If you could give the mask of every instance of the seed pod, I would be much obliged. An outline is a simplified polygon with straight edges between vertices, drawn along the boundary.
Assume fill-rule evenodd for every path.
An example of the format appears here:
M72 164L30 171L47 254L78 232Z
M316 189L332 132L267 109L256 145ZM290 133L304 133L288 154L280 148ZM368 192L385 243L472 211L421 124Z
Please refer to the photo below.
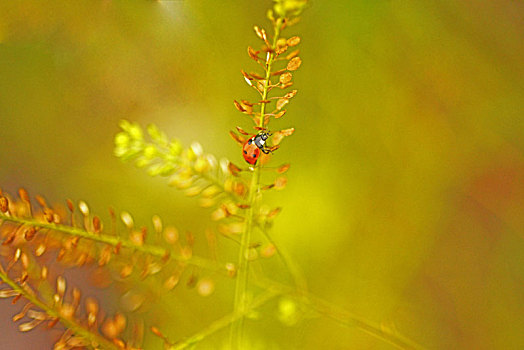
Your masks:
M26 202L30 202L30 199L28 193L24 188L20 188L18 192L21 199L22 200Z
M67 199L66 201L68 209L71 211L69 212L74 212L74 208L75 210L73 203L70 199Z
M240 103L235 100L233 102L235 106L237 109L238 110L243 113L247 111L246 110Z
M292 79L292 74L288 72L284 73L280 76L279 81L281 84L285 84L289 83Z
M289 38L286 42L288 46L295 46L299 44L300 42L300 37L296 36Z
M9 202L7 198L3 196L0 196L0 211L4 213L5 213L9 210L8 209Z
M227 272L229 277L235 277L237 269L236 268L235 264L231 263L226 263L225 268Z
M284 164L278 168L276 169L277 173L282 174L286 172L290 167L290 166L289 162L288 164Z
M297 90L293 90L287 93L286 94L284 97L284 98L289 99L293 98L297 93Z
M298 69L300 66L302 62L300 58L301 57L294 57L289 61L287 65L287 69L290 71L294 71Z
M278 100L276 105L277 109L277 110L281 110L288 102L289 104L289 100L285 98L282 98Z
M197 285L197 292L202 296L208 296L212 294L215 288L215 284L214 283L211 279L206 278L200 280Z
M19 331L24 332L25 332L29 331L33 329L41 323L42 323L42 320L39 320L35 319L29 322L20 324L18 328L19 328Z
M63 276L58 276L56 281L57 285L56 289L59 296L62 297L64 295L66 287L66 282Z
M171 290L178 284L180 279L180 275L179 274L175 274L166 279L166 280L163 285L163 287L167 290Z
M170 244L174 244L178 241L179 237L179 233L177 229L174 227L170 226L166 228L164 232L164 238L166 242Z
M98 216L94 216L93 219L93 224L94 232L96 233L100 233L102 229L102 226L100 218Z
M254 26L254 29L258 37L266 42L267 41L267 37L266 33L264 29L257 26Z
M24 237L26 240L27 241L31 241L34 237L36 233L36 228L33 226L27 227L24 233Z
M82 215L87 216L89 215L89 208L86 202L82 201L80 201L78 205L79 209L82 214Z
M287 55L285 56L286 60L290 60L295 57L300 53L300 49L299 51L298 49L293 51Z
M248 52L248 54L253 60L258 61L259 59L258 55L259 51L255 51L252 47L248 46L247 50Z
M132 229L134 224L132 216L127 212L122 212L121 215L121 219L124 224L127 228Z
M0 290L0 298L8 298L13 297L19 294L19 292L14 290L6 289L2 290Z

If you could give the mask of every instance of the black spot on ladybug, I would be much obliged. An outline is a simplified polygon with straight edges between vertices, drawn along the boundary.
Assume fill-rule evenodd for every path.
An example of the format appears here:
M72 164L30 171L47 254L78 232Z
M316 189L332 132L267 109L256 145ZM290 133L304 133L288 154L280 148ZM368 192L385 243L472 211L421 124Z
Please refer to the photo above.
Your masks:
M243 153L246 154L248 153L244 150Z
M256 157L256 154L251 155L254 157Z

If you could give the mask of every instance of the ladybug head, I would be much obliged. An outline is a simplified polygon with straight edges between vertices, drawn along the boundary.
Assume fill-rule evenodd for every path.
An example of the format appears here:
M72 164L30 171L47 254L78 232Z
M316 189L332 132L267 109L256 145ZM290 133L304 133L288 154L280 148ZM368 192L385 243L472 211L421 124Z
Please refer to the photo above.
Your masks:
M261 140L265 140L264 141L268 139L271 134L270 132L260 132L258 135L263 139Z

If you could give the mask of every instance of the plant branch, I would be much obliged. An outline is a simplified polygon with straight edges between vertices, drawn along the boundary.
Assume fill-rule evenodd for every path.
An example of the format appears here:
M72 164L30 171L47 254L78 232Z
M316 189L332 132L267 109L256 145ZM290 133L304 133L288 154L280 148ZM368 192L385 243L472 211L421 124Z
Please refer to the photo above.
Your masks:
M266 303L280 294L280 291L270 289L256 298L243 312L239 314L234 312L227 315L211 323L211 324L201 331L179 343L168 348L168 350L181 350L194 345L216 332L228 326L232 323L236 321L241 317L244 317L248 313Z
M306 280L302 272L295 262L283 248L279 247L275 242L269 233L266 229L262 228L261 230L263 234L266 238L268 242L272 244L275 248L277 253L281 259L283 263L293 279L296 288L300 291L306 292L308 289Z
M117 346L107 339L98 334L91 332L73 319L68 319L61 316L60 312L47 305L46 303L40 300L37 296L30 293L11 279L4 270L4 269L0 267L0 278L14 290L20 294L31 303L46 313L51 319L57 319L68 329L74 333L86 339L90 340L91 344L95 343L107 350L112 350L110 349L118 350ZM95 345L90 347L95 348Z
M52 223L39 222L33 219L28 219L10 216L0 213L0 220L13 222L29 226L43 228L60 232L98 242L104 243L115 247L119 246L131 249L159 258L164 258L169 255L169 257L181 262L208 270L221 272L221 266L209 260L198 257L193 257L187 258L174 253L170 250L158 246L145 244L143 245L135 245L132 241L118 237L105 234L92 233L78 228Z
M408 350L423 350L425 348L397 332L394 332L371 321L355 315L342 308L319 297L309 292L295 289L272 280L263 278L256 281L256 284L263 288L270 288L278 291L282 294L298 296L297 300L305 305L309 309L313 310L317 313L334 321L340 325L349 328L355 327L369 334L374 337L391 345L399 349Z
M248 257L250 242L254 224L254 206L260 185L260 166L256 166L251 179L248 202L249 207L246 218L245 230L242 235L241 244L239 251L238 263L238 272L235 290L234 307L234 314L237 315L238 320L232 324L230 335L230 345L231 349L242 349L243 340L244 316L247 306L247 294L249 274L249 261ZM267 100L267 97L271 83L271 70L275 55L274 51L280 32L283 20L280 17L276 22L274 28L275 32L272 43L271 50L267 56L265 69L266 73L262 95L262 100ZM266 103L262 103L261 106L258 127L263 128L264 124L266 109Z

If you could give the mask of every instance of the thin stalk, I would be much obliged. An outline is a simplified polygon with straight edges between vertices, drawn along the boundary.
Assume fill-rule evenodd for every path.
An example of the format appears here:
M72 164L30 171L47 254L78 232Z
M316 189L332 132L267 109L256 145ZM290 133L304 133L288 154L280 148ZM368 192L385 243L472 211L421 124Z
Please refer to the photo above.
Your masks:
M398 333L381 326L372 321L363 318L353 314L342 308L319 297L309 292L292 288L270 279L261 278L256 281L257 285L263 288L271 288L271 290L276 290L285 295L295 295L298 302L302 303L307 309L313 310L320 315L330 319L342 326L349 328L356 328L367 333L373 337L389 344L399 349L408 350L422 350L426 348L416 343L410 339Z
M253 301L243 313L239 314L233 312L213 322L203 330L199 332L179 343L168 348L168 350L181 350L193 346L207 337L237 321L239 318L244 316L248 313L261 306L280 294L280 292L275 290L268 290Z
M65 318L61 316L59 311L54 309L41 300L36 296L28 292L24 288L13 281L1 267L0 270L0 278L14 290L19 293L32 304L46 313L51 318L57 318L64 326L75 334L91 341L91 343L96 343L104 349L112 350L112 349L116 350L119 348L110 341L100 335L97 334L90 331L74 320ZM92 348L96 348L93 345Z
M408 338L379 325L373 322L354 315L342 309L335 305L308 293L305 295L307 302L311 309L345 327L355 327L369 334L374 337L383 341L399 349L408 350L420 350L424 348Z
M248 305L248 292L247 294L249 275L249 262L248 257L254 218L254 206L260 185L260 166L256 166L253 173L250 185L248 201L249 208L247 213L246 220L245 229L242 235L241 244L239 251L238 264L238 271L235 289L234 308L234 314L237 315L238 320L232 324L230 331L230 348L234 350L238 350L242 349L244 324L244 315ZM271 51L267 56L265 69L266 73L262 95L262 100L267 100L267 96L269 91L272 65L275 57L274 51L279 36L282 23L282 19L278 19L274 27L275 33L271 47ZM266 103L262 103L261 106L258 127L265 127L264 122L266 110Z
M159 258L163 258L168 255L175 260L191 265L213 271L219 271L224 269L212 261L197 257L186 258L176 254L169 250L158 246L145 244L140 246L135 244L131 241L120 237L103 234L93 233L77 228L58 224L41 222L34 220L10 216L0 213L0 220L4 221L8 221L24 225L48 229L65 233L72 236L76 236L90 240L107 244L115 247L118 246L131 249Z
M276 251L289 273L290 273L293 280L296 288L300 291L306 292L308 289L306 280L301 270L293 259L289 255L284 249L277 245L267 230L263 228L261 231L268 241L270 243L275 247Z

